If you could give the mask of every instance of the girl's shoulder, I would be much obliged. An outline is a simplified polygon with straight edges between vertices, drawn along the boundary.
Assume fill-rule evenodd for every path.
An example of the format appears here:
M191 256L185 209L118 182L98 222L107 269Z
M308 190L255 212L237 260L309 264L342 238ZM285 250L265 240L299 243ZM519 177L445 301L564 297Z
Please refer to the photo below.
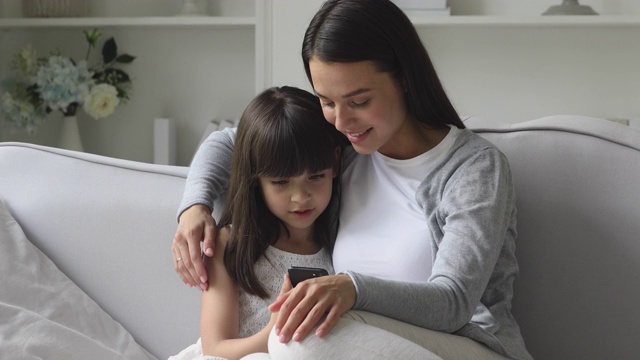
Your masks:
M216 249L218 245L220 245L224 248L225 248L228 242L230 235L230 225L228 225L218 229L216 236Z
M213 258L204 257L205 261L205 265L208 271L212 267L211 262L219 262L224 264L224 256L227 245L229 240L230 234L230 230L229 226L225 226L218 229L215 235L215 244L214 249L215 249Z

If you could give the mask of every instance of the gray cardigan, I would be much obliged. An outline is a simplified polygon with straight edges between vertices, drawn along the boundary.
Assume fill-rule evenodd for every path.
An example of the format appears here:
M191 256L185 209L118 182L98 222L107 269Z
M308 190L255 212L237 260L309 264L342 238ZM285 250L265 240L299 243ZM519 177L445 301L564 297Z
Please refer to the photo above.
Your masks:
M465 128L460 134L447 158L422 181L416 194L416 200L423 209L431 231L433 260L432 275L428 283L408 283L386 280L351 272L358 294L354 309L364 310L434 330L453 333L479 341L497 352L514 359L532 359L527 351L518 326L510 312L514 281L519 270L515 256L516 220L515 193L507 159L495 146ZM213 209L213 204L228 188L230 161L235 132L231 130L213 133L199 149L190 169L179 213L194 204L204 204ZM343 159L345 169L357 154L349 147Z

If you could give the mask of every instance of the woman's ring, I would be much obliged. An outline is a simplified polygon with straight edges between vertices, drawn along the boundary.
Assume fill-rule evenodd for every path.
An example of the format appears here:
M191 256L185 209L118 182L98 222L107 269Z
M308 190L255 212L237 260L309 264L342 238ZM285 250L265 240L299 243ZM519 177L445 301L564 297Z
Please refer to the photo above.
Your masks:
M182 258L180 257L176 259L176 262L182 261Z

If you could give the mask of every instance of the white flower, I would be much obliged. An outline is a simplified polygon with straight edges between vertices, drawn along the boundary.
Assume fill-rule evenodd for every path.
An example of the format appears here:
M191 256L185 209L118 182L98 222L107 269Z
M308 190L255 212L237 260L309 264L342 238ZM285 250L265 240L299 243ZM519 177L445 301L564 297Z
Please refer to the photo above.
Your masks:
M119 101L117 89L113 86L108 84L100 84L92 87L91 90L84 103L84 110L91 116L96 119L103 118L111 114L119 104Z

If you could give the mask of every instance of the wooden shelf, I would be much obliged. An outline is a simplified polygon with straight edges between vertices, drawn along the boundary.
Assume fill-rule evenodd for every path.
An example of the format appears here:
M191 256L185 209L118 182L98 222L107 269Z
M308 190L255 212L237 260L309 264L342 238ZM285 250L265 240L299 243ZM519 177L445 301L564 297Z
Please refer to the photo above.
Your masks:
M496 26L519 27L561 27L584 26L606 26L610 27L625 26L640 26L640 16L528 16L524 17L504 16L458 16L436 17L428 17L411 17L412 22L417 26Z
M253 17L217 17L211 16L195 17L191 17L171 16L173 17L100 17L78 18L10 18L0 19L0 29L18 29L41 28L63 28L86 27L215 27L219 26L226 27L232 27L236 26L243 27L256 25L256 19Z

